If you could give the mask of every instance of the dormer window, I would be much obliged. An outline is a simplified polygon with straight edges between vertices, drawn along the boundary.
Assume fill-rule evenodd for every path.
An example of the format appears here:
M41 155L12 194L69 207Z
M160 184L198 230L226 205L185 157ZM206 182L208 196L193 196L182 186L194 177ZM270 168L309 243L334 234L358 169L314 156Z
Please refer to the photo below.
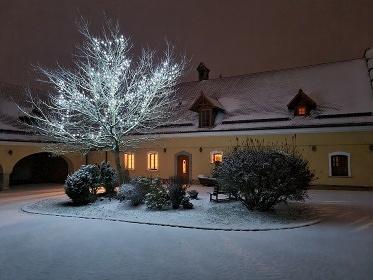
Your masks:
M302 89L299 89L298 93L290 102L287 106L289 110L294 110L294 115L297 116L305 116L309 115L311 110L316 108L316 104L308 95L304 93Z
M212 115L212 110L210 109L201 109L200 111L199 118L200 116L199 124L200 124L199 126L203 128L210 127L212 126L212 121L211 123Z
M212 98L206 95L202 92L200 94L189 109L199 114L199 127L202 128L210 128L214 126L215 124L215 120L216 116L219 111L224 111L223 107L218 100Z
M298 116L303 116L308 115L307 111L307 107L305 106L297 106L295 110L295 115Z

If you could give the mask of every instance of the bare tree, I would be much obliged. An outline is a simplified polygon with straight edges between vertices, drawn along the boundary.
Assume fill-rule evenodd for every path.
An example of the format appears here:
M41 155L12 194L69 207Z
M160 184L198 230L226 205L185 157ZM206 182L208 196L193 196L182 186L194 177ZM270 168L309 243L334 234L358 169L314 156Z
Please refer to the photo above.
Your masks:
M122 165L119 154L131 147L137 146L141 142L150 139L149 133L155 128L169 124L174 116L178 102L175 96L175 87L186 66L184 57L176 58L169 44L162 58L157 58L157 52L144 48L138 60L134 61L129 53L132 48L130 40L120 35L119 25L106 21L102 30L102 37L98 38L92 35L89 30L89 25L87 21L82 20L78 27L84 38L84 43L77 47L78 51L74 58L74 70L70 70L58 65L57 69L51 70L40 66L36 67L43 75L43 81L52 85L56 92L49 94L47 99L39 99L30 95L28 110L20 108L29 119L28 126L39 134L54 141L44 149L55 154L74 153L80 153L85 154L92 150L110 151L114 153L115 162L120 178L123 183ZM30 105L33 110L30 114Z

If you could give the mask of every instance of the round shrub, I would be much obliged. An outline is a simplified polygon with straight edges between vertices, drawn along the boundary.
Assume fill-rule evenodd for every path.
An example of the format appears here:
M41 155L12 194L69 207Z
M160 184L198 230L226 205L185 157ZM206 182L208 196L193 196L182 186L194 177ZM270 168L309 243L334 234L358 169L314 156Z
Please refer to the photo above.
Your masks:
M74 173L68 176L65 182L64 187L65 192L72 200L74 204L79 205L83 205L95 200L95 195L97 191L99 184L99 177L100 173L99 168L95 165L84 165Z
M181 205L182 205L184 209L191 209L193 208L193 204L190 202L189 197L184 197L181 203Z
M149 193L146 194L146 197L145 202L148 208L153 209L157 209L159 210L166 206L170 205L170 198L167 191L165 187L164 187L160 184L153 184L150 189Z
M282 145L279 150L275 145L262 145L251 140L244 145L235 147L233 150L225 154L221 163L214 168L213 175L217 180L219 185L234 195L250 210L266 211L272 208L275 204L289 200L303 201L307 194L307 187L314 177L314 173L308 169L308 161L302 158L296 150L295 145Z
M136 206L144 202L146 194L147 194L148 190L144 185L138 184L124 184L119 187L119 189L117 195L118 199L121 201L125 200L129 200L133 206Z

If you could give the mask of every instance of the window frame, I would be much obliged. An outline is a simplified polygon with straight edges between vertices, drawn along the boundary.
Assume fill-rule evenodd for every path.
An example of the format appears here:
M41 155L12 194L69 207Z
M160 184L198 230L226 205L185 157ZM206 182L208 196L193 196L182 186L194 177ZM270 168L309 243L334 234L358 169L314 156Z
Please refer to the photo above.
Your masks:
M147 170L150 171L158 171L159 169L159 153L154 151L151 151L147 153ZM153 157L151 156L154 156L154 160L150 159Z
M341 177L346 178L351 177L351 159L350 154L351 153L339 151L341 152L337 152L329 153L328 158L329 156L329 177ZM333 175L333 157L335 157L336 156L346 156L347 158L347 175Z
M135 154L133 153L124 153L124 166L126 170L135 170ZM128 164L129 161L128 160L130 159L130 164Z
M218 161L214 161L214 157L216 154L220 154L223 159L223 152L219 150L213 150L215 151L211 151L210 154L210 163L214 163Z
M202 128L210 128L212 123L212 109L210 108L201 108L199 114L199 127ZM204 113L206 113L207 112L208 119L206 122L204 119Z
M307 106L305 105L299 105L301 106L296 106L295 109L295 116L305 116L309 115L309 111ZM303 110L304 110L304 113L301 113L298 111Z

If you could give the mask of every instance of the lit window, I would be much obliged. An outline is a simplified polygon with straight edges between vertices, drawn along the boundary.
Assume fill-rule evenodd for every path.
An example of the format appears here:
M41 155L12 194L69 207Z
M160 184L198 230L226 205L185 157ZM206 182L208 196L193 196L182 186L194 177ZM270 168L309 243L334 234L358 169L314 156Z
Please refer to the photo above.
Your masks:
M204 128L205 127L210 127L211 125L211 109L201 109L200 112L200 127Z
M212 151L210 154L210 161L211 163L222 162L223 152L219 151Z
M337 153L333 153L329 154L329 176L347 176L345 177L351 176L350 165L350 155L349 153L341 152L335 152Z
M124 161L125 169L129 170L133 170L135 169L134 162L134 154L132 153L125 153L124 156Z
M158 153L156 152L149 152L148 155L148 170L158 170Z
M296 115L300 116L305 115L307 115L307 107L305 106L300 106L296 107Z

